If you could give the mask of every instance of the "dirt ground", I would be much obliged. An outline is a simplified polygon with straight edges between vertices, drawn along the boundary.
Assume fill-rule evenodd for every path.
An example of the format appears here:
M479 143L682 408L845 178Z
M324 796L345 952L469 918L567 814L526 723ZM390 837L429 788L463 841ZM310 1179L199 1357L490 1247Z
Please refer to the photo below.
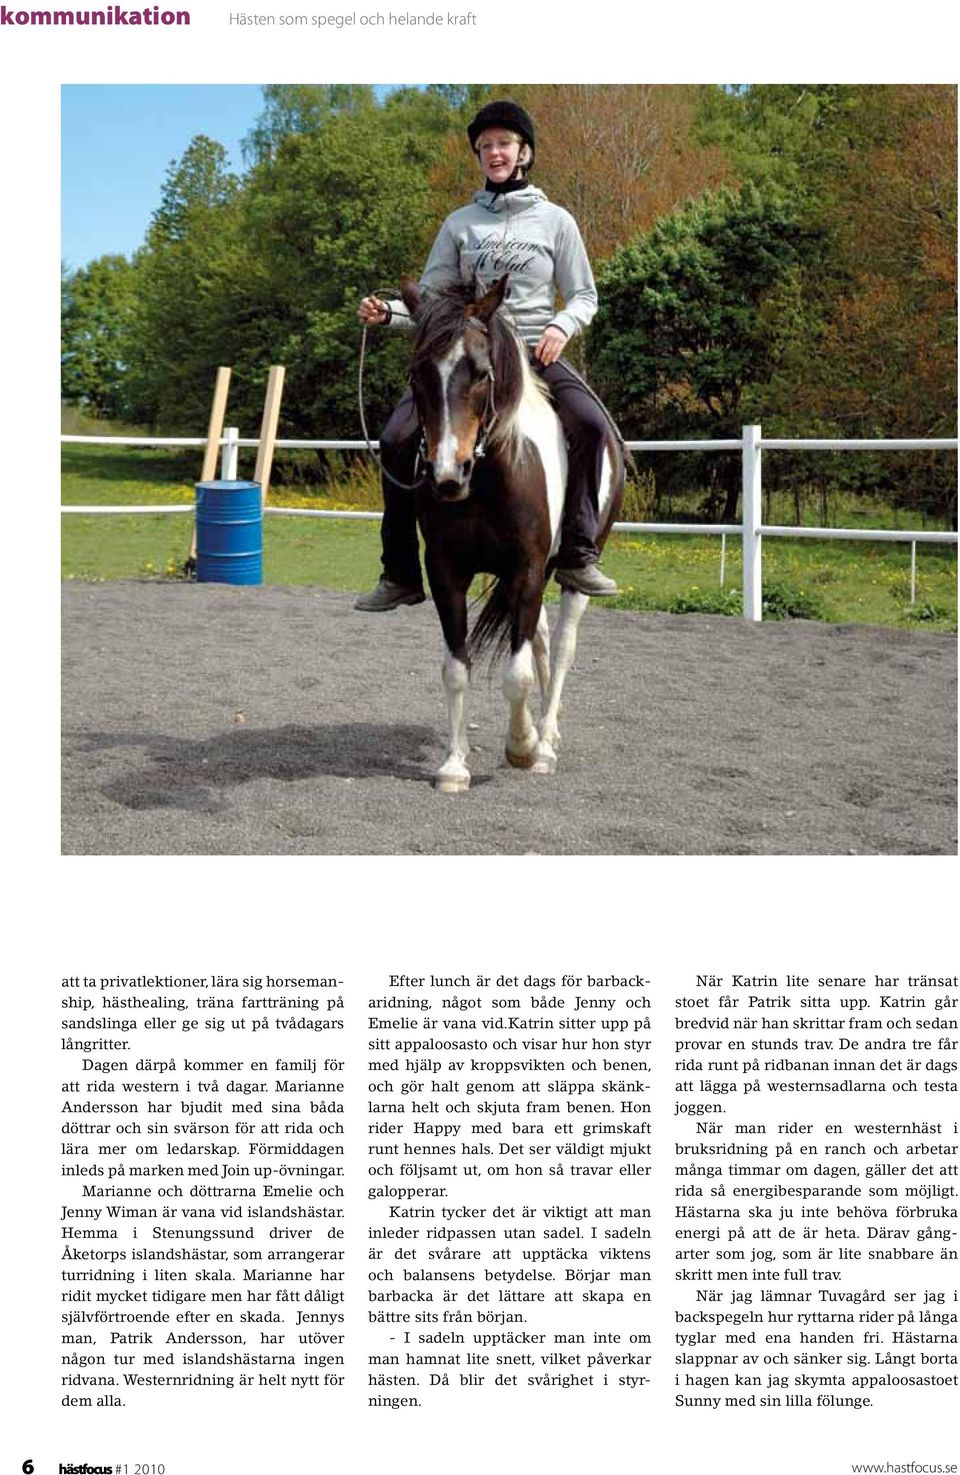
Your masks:
M749 624L730 618L620 612L593 605L582 623L577 664L567 683L559 770L548 778L511 770L504 763L505 711L497 673L477 670L469 700L472 786L466 795L441 796L430 782L442 759L445 727L438 626L431 603L376 617L353 612L352 596L318 589L122 582L63 586L63 852L69 854L953 854L956 850L956 643L952 636L804 622Z

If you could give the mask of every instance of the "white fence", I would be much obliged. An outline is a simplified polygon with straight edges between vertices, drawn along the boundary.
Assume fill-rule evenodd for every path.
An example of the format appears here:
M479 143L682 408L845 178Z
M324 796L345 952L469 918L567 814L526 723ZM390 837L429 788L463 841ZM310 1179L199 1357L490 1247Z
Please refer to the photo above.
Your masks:
M944 531L857 529L765 525L762 521L762 457L764 451L873 451L958 450L958 439L847 439L843 440L763 438L760 425L744 426L739 440L626 441L631 451L736 452L742 457L741 523L724 524L620 522L613 526L617 532L721 536L721 584L727 535L743 539L743 617L749 621L762 621L762 558L764 538L778 537L899 542L911 544L911 604L916 600L916 550L919 543L957 544L958 534ZM205 447L203 438L140 438L61 435L61 443L143 446ZM149 506L62 505L62 513L87 515L193 513L193 504ZM258 447L259 440L240 437L237 428L228 428L222 439L221 477L225 480L236 480L239 449ZM276 440L275 450L367 450L365 440ZM370 520L380 520L381 513L265 507L268 515Z

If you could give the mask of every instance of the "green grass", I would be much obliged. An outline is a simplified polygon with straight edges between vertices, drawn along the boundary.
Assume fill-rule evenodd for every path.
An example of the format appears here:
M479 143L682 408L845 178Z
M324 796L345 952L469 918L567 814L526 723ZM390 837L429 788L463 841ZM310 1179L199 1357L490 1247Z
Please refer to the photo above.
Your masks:
M919 545L917 559L917 605L909 606L909 544L770 539L764 543L764 589L768 618L787 613L836 622L857 622L935 630L957 629L956 552L945 545ZM724 588L719 585L720 537L673 535L621 536L610 541L602 563L624 592L613 604L618 607L737 614L740 610L741 552L739 538L728 537ZM62 577L96 579L179 576L190 547L192 520L188 515L70 516L62 517ZM264 535L264 578L267 583L308 584L350 591L371 587L379 574L379 530L376 523L266 517ZM200 452L64 446L62 503L78 505L191 504ZM369 472L354 470L332 484L326 497L304 487L284 487L270 493L273 504L337 508L375 504L376 484ZM880 504L840 508L835 499L833 522L849 526L900 526Z
M910 548L903 544L778 539L766 538L763 549L764 597L780 590L793 597L798 612L829 621L911 626L917 622L910 617ZM724 587L719 584L720 538L675 536L615 537L605 553L604 566L619 582L624 593L616 603L623 607L670 609L683 600L689 607L710 609L724 598L729 606L718 612L739 613L742 570L740 539L728 537ZM924 628L957 629L956 555L952 547L919 544L917 559L917 608L928 607L932 613L923 622Z

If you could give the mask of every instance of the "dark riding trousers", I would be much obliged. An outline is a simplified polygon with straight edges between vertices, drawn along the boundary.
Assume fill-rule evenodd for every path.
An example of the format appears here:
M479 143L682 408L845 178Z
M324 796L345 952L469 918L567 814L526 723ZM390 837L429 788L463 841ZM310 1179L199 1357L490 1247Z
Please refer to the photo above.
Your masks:
M596 540L599 493L604 451L610 423L605 412L573 369L561 359L546 367L532 360L532 367L547 382L568 446L568 476L561 534L559 567L580 568L598 559ZM416 526L415 495L383 476L384 514L382 528L382 562L385 577L414 589L422 584ZM421 429L412 391L408 386L380 437L380 454L385 469L403 483L414 482Z

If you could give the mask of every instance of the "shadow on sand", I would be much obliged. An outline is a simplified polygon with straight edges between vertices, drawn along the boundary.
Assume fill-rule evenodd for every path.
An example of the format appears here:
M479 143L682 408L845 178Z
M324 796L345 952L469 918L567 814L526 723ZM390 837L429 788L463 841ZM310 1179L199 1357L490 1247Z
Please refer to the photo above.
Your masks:
M425 726L347 723L316 727L289 725L274 729L238 730L201 740L188 740L163 734L75 733L66 737L74 755L141 749L147 761L135 770L106 784L101 791L107 798L132 810L174 808L214 812L223 807L223 797L216 791L262 779L296 782L326 776L360 780L383 777L430 784L437 757L437 732Z

